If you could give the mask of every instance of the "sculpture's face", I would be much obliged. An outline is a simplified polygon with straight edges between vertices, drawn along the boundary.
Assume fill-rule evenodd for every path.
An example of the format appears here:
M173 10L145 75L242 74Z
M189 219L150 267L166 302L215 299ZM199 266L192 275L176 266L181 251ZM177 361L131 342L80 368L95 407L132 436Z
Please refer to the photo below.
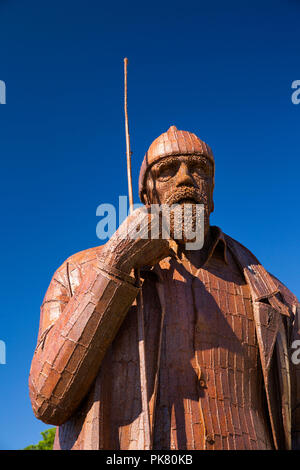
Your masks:
M208 229L209 225L209 216L213 209L213 164L205 157L189 155L173 156L167 157L158 162L151 167L150 174L147 179L147 197L148 203L165 204L169 205L176 204L204 204L205 228Z
M152 192L152 202L163 204L185 203L190 202L207 204L212 197L213 183L213 167L211 162L205 157L189 155L187 156L173 156L167 157L152 166L151 171L154 186Z

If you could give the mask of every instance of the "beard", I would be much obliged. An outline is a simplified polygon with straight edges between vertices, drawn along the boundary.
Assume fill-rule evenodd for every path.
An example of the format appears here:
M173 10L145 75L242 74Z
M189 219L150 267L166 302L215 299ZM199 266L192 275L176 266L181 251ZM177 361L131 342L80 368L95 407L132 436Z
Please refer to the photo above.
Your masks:
M168 206L177 205L170 211L170 235L177 243L182 244L195 241L195 232L203 229L204 235L209 226L210 204L209 192L189 187L179 187L176 191L166 195L165 202ZM204 216L202 220L202 224L199 225L199 213L196 206L200 204L204 206Z

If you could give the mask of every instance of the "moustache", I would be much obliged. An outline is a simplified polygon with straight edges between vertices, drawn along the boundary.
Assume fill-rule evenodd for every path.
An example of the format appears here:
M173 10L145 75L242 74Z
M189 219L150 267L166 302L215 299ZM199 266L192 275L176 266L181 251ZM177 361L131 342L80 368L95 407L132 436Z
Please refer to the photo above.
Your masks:
M194 188L186 187L181 187L183 188L179 188L168 197L166 199L166 203L167 205L171 205L176 204L184 200L195 201L195 203L204 203L204 205L207 201L207 196L205 193Z

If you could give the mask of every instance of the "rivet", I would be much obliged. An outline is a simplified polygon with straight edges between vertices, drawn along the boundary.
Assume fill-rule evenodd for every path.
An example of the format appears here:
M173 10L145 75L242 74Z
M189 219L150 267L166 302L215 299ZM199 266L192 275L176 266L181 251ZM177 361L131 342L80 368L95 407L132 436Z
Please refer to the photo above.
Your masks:
M215 443L215 441L211 435L207 435L206 437L206 441L210 444L211 444L211 445Z

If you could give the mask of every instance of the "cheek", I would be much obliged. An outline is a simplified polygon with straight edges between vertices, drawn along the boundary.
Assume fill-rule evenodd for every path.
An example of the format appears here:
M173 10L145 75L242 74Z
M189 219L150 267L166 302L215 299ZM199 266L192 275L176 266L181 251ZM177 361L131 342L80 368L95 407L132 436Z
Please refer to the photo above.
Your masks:
M195 178L197 185L199 191L204 194L207 195L207 201L209 205L210 206L211 206L213 199L213 187L211 181L206 180L200 177L198 177L196 181L196 178Z
M154 198L159 200L155 202L165 203L164 202L166 201L170 194L173 190L173 186L171 181L167 181L169 182L156 182Z
M209 195L211 192L211 186L210 182L198 176L199 177L195 177L196 187L197 185L198 190L205 193Z

